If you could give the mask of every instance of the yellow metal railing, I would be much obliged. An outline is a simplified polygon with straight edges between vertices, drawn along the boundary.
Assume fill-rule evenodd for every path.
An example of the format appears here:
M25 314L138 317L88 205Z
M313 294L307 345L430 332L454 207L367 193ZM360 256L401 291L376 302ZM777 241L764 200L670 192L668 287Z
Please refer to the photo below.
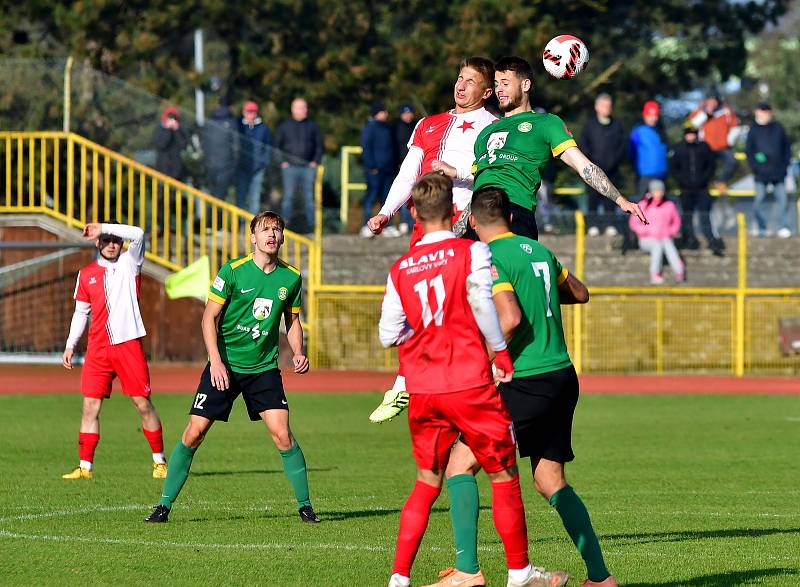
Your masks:
M351 182L351 157L359 157L362 153L362 147L354 145L341 147L341 182L340 186L341 196L339 213L341 226L346 227L348 222L351 192L357 191L362 192L366 190L366 183L360 182ZM563 195L582 196L585 192L585 187L559 187L554 190L555 195ZM754 190L735 190L731 189L726 191L725 195L736 197L751 197L755 195ZM717 188L709 189L710 195L717 197L722 195ZM739 152L735 154L736 160L747 160L744 153ZM797 208L798 226L800 226L800 199L798 199Z
M212 275L228 260L250 252L249 227L252 214L73 133L57 132L0 132L0 160L4 166L5 177L4 194L0 195L0 213L42 213L62 221L69 227L83 228L87 223L113 220L142 227L148 235L146 259L171 270L178 270L202 256L209 256ZM301 269L307 269L318 257L318 242L286 229L282 258ZM308 299L307 324L313 328L314 320L313 280L319 277L304 270ZM320 165L317 178L317 238L321 237L321 181L324 170Z

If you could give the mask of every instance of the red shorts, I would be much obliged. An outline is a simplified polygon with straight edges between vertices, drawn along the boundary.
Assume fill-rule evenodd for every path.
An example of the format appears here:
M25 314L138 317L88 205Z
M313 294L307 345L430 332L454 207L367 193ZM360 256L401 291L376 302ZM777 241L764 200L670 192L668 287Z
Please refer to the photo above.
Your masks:
M419 468L429 470L444 469L449 459L450 452L460 433L482 467L491 474L513 466L516 461L516 450L511 419L495 385L490 384L485 387L464 391L440 394L411 394L408 410L409 427L411 434L413 455Z
M149 371L144 353L141 339L134 339L117 345L95 346L90 346L86 355L81 374L81 389L84 396L99 399L110 397L112 389L112 382L115 376L119 377L124 395L149 397L151 393Z
M415 246L422 238L424 236L422 230L421 224L418 220L412 228L409 245L409 249ZM456 211L452 218L452 224L455 224L461 215L461 211Z

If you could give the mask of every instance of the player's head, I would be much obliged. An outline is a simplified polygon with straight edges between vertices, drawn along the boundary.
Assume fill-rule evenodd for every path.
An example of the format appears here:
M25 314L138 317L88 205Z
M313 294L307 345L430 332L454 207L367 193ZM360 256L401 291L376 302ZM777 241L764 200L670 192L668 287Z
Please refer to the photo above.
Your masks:
M454 86L454 99L458 110L467 111L479 108L491 95L493 90L494 70L493 62L485 57L473 56L462 61L459 66L458 76Z
M120 256L122 251L123 239L119 236L108 234L101 234L97 239L95 243L101 256L105 259L111 261L116 261ZM105 220L103 224L119 224L119 222L112 220Z
M292 118L297 121L301 121L305 120L308 116L308 104L306 100L302 97L295 97L292 102L290 109Z
M263 211L252 218L250 225L251 236L250 236L251 244L255 246L258 251L267 255L276 255L284 241L284 231L285 225L284 221L280 215L271 211Z
M412 195L414 206L412 213L421 223L445 221L450 222L453 214L452 193L453 184L450 178L437 173L427 173L415 184L412 190Z
M481 240L487 240L499 232L508 232L511 218L510 203L509 197L503 189L491 186L477 189L473 194L471 204L470 225L476 232Z
M502 58L495 63L495 90L501 111L508 112L516 109L528 103L528 94L531 90L533 81L533 71L530 63L521 57L513 56L508 56Z
M613 100L610 94L606 93L601 93L595 98L594 108L598 117L602 119L611 117L613 106Z

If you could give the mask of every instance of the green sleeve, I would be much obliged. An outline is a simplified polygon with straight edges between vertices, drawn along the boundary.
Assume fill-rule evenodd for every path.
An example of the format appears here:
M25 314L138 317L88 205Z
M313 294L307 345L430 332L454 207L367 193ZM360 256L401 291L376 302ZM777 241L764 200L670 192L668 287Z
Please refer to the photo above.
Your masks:
M491 267L491 274L493 279L492 288L492 296L503 291L514 291L510 276L502 264L493 260L493 263Z
M299 314L301 309L302 301L302 278L298 277L295 284L294 289L291 295L291 312L294 314Z
M220 268L220 269L210 287L208 298L220 304L225 304L233 289L233 272L228 262Z
M561 155L567 148L577 146L573 134L561 118L553 114L549 114L544 128L544 136L549 146L554 157Z
M552 265L554 269L554 274L556 282L556 285L561 285L568 278L569 272L567 268L563 266L557 258L553 253L548 251L550 254Z

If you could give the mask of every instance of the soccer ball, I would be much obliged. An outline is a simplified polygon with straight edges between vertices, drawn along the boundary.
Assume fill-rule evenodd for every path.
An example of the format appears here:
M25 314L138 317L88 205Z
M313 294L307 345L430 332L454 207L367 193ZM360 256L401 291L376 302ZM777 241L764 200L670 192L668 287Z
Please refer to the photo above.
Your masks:
M584 69L589 59L588 47L578 38L571 35L559 35L550 40L543 51L543 63L547 72L555 78L566 79L574 77Z

